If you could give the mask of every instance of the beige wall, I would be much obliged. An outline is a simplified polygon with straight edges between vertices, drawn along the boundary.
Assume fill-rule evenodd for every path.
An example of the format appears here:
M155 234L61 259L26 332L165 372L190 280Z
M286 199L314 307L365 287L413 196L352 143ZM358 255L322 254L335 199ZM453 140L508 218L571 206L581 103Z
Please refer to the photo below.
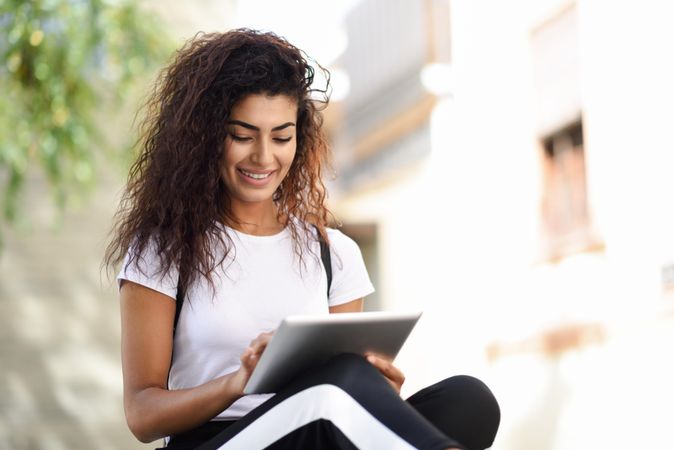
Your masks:
M31 173L23 199L24 215L14 229L4 228L5 249L0 253L0 415L0 448L16 450L31 449L57 450L94 449L111 450L159 447L161 442L144 445L135 440L126 426L122 403L119 308L116 283L99 270L104 248L125 177L125 170L108 163L101 169L99 185L78 203L70 206L60 220L54 210L47 184L39 174ZM235 2L202 0L197 2L145 2L145 6L156 9L178 45L198 31L226 30L232 20ZM135 110L144 97L152 77L139 81L139 86L129 96L123 111L112 112L102 103L99 114L103 133L114 148L127 145L135 131L132 124Z
M101 449L140 448L126 428L121 397L121 376L119 346L119 311L115 287L99 270L105 237L109 227L115 193L120 184L107 182L104 189L94 193L91 202L66 215L58 230L54 229L47 187L37 176L32 178L25 197L30 206L30 229L8 232L6 246L0 257L0 327L3 331L0 346L2 365L0 372L0 390L3 400L0 409L0 447L10 449L62 449L97 448Z

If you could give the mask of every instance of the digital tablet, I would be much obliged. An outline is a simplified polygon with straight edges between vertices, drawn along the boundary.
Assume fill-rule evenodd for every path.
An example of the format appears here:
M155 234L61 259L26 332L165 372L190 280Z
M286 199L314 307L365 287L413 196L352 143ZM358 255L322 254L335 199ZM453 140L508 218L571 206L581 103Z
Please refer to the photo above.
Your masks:
M284 319L269 342L244 389L244 394L274 393L299 374L313 366L320 365L333 356L342 353L351 353L362 354L369 351L395 358L421 315L421 312L404 313L394 312L362 312L313 315L302 315L290 316Z

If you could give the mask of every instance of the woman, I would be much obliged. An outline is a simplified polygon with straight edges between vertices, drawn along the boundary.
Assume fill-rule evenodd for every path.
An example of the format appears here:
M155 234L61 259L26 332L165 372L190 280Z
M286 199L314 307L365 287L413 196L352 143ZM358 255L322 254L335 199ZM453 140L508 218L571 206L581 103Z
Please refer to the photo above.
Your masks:
M490 446L498 425L498 407L487 387L471 377L452 377L404 401L398 395L405 376L389 360L377 355L343 355L299 377L275 396L243 396L242 391L273 331L283 317L292 314L362 311L363 298L373 291L357 244L338 231L326 228L328 217L321 171L329 153L321 129L322 121L316 97L327 92L312 90L313 70L299 50L274 34L243 29L221 34L201 35L188 43L164 72L148 105L148 114L142 129L142 151L132 167L106 260L110 266L124 260L119 278L122 316L122 347L125 413L131 432L144 443L167 436L168 448L355 448L484 448ZM328 287L328 275L321 261L321 242L329 244L332 281ZM178 309L176 299L184 299L184 307Z

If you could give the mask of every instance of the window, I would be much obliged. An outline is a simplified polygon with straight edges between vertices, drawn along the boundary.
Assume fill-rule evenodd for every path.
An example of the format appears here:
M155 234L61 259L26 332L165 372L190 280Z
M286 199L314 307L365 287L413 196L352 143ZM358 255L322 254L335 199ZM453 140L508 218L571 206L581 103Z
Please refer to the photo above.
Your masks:
M560 259L568 254L601 248L598 240L591 235L591 221L587 197L584 135L582 119L582 102L580 84L580 67L577 12L574 4L570 4L533 31L531 37L532 63L536 105L536 130L540 141L542 152L543 189L541 203L541 219L543 239L543 258L550 260Z
M571 253L594 249L598 244L591 234L587 197L585 163L582 122L578 121L542 140L543 160L543 195L541 207L546 259L557 259Z

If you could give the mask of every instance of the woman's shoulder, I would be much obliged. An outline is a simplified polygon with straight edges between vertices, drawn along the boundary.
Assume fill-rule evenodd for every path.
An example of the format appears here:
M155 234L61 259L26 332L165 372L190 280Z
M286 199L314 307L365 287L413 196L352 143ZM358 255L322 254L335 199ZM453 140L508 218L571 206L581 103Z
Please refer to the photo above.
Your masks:
M326 232L330 249L338 254L343 252L360 254L360 249L355 240L337 228L325 227ZM312 237L309 239L318 239L318 230L314 225L303 227L301 222L296 219L295 224L301 231L302 228L307 231L307 235Z
M341 230L333 228L326 227L326 231L330 245L333 246L344 246L357 245L355 241L350 237L342 232Z
M352 238L340 230L332 228L326 228L330 248L332 253L340 259L362 259L360 245Z

